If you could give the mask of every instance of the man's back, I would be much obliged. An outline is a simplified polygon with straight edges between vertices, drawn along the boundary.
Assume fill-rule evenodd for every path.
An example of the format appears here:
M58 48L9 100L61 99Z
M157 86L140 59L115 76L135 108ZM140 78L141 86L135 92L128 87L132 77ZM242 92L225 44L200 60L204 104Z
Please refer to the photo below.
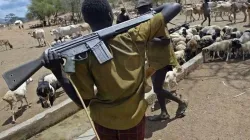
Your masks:
M110 61L100 65L92 53L89 53L87 59L76 63L76 74L71 75L71 79L77 89L84 99L91 99L90 105L90 113L93 120L99 124L108 128L122 130L130 128L138 124L143 117L147 107L147 104L144 98L144 68L146 44L156 36L165 36L164 26L165 26L163 17L161 14L157 14L151 21L144 23L137 27L129 30L128 32L118 35L106 42L107 46L114 58ZM93 85L97 85L98 93L94 94Z

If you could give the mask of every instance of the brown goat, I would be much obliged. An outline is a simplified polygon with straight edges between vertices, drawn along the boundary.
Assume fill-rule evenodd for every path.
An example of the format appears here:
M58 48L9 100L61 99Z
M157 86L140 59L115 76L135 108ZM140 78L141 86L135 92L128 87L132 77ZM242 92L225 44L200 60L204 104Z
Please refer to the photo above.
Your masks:
M7 46L9 46L11 50L12 48L13 50L13 44L12 46L8 40L0 40L0 46L1 46L5 45L6 49L7 50L8 50Z
M200 19L200 15L201 17L203 21L203 12L204 14L202 7L203 6L195 5L194 5L193 9L193 13L196 14L198 14L199 16L198 20Z

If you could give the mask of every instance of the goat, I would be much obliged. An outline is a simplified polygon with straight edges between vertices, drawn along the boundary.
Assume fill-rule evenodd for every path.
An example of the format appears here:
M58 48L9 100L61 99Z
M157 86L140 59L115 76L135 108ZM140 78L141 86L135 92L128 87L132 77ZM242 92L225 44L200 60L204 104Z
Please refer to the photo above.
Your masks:
M56 90L57 90L62 87L61 86L59 82L58 82L56 78L53 74L49 74L44 76L39 80L38 85L36 92L42 107L45 108L53 106L53 104L55 100L55 94Z
M26 95L25 95L27 91L27 85L33 81L33 80L34 79L30 78L19 87L14 91L9 90L8 92L7 90L7 92L2 99L7 102L10 106L12 114L12 123L16 123L15 114L15 110L16 104L17 102L21 102L20 108L19 106L18 109L22 108L23 102L23 98L27 104L28 107L31 107L27 100Z
M12 46L8 40L0 40L0 46L1 46L5 45L6 49L7 50L8 50L7 46L9 46L11 50L12 48L13 50L13 44Z

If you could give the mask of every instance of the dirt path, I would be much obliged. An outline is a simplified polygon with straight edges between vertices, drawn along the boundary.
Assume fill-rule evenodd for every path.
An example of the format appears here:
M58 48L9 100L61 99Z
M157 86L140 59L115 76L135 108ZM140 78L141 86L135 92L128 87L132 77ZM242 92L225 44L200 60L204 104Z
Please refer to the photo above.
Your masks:
M181 119L176 119L169 123L165 122L147 122L146 131L146 139L151 140L163 139L178 140L192 140L196 139L201 140L246 140L250 138L250 102L249 104L250 96L250 87L249 83L250 79L250 75L249 66L250 62L249 60L245 62L233 62L231 63L221 62L205 64L201 65L198 69L193 72L184 80L179 83L178 92L183 95L183 98L187 98L189 101L189 106L187 116ZM175 103L170 103L167 106L172 117L174 116L177 106ZM159 113L159 110L152 113L148 109L147 114L151 116ZM246 93L240 96L236 96L242 93Z

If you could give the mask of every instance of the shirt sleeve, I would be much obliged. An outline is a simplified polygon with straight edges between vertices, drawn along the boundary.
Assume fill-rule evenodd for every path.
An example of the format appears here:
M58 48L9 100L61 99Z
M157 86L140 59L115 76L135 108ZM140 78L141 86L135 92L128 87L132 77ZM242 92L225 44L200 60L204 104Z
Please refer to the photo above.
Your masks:
M76 64L76 69L75 67L76 72L72 74L69 75L70 80L72 83L76 91L80 93L81 97L85 100L89 100L95 98L94 83L91 72L89 70L87 66L87 64Z
M153 18L146 22L141 24L134 29L133 32L136 32L136 37L134 41L137 42L139 41L140 42L148 43L150 41L154 38L157 37L166 37L165 28L165 24L163 15L161 13L157 13Z

